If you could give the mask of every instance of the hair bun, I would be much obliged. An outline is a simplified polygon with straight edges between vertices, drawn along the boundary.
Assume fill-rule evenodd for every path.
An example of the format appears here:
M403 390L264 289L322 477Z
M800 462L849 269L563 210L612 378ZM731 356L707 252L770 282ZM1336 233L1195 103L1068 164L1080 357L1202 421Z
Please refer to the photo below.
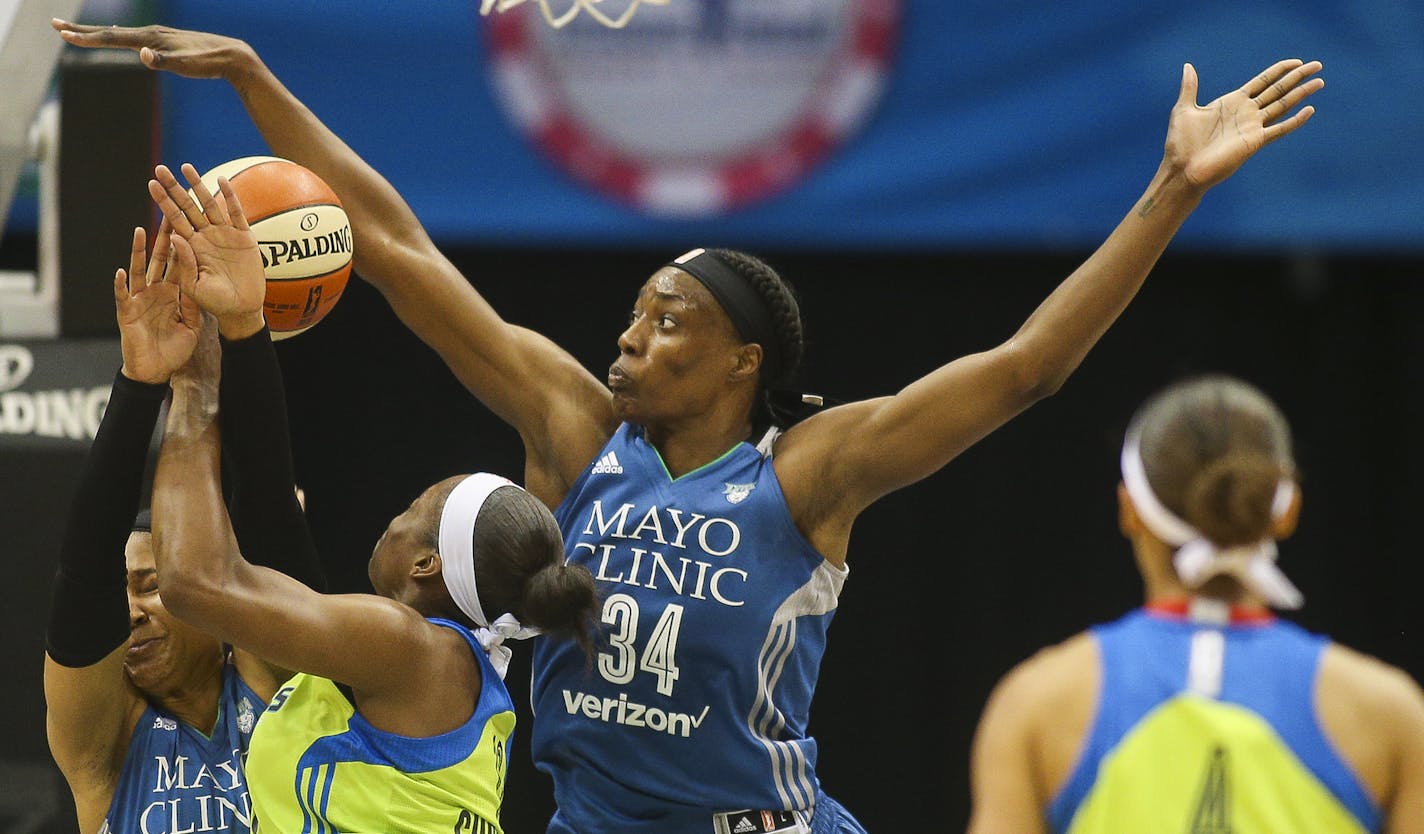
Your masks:
M523 624L537 627L547 634L575 639L588 651L591 646L589 631L598 606L595 584L591 573L582 566L561 562L547 565L528 578L521 607Z
M1186 489L1186 520L1218 546L1229 547L1254 543L1269 537L1274 521L1272 511L1274 499L1279 482L1286 474L1278 463L1270 457L1261 453L1235 452L1209 462L1192 480Z

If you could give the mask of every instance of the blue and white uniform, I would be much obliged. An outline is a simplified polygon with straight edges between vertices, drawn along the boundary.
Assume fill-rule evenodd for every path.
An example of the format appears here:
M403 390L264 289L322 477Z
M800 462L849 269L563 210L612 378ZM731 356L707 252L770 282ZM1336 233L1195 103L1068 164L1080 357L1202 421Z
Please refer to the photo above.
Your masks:
M224 667L217 719L210 737L150 703L141 716L131 738L122 771L100 834L176 834L180 832L230 832L246 834L252 827L252 813L245 771L245 761L252 731L266 704L240 677L230 661Z
M821 791L815 769L818 747L805 731L826 635L846 573L816 552L794 525L768 454L745 442L703 467L674 479L639 427L623 424L556 510L570 563L585 565L601 586L603 628L592 669L575 643L542 639L535 645L532 696L536 712L531 748L538 767L553 776L558 807L550 832L642 834L710 833L722 828L749 831L738 816L714 818L720 812L749 811L758 831L831 831L854 822Z

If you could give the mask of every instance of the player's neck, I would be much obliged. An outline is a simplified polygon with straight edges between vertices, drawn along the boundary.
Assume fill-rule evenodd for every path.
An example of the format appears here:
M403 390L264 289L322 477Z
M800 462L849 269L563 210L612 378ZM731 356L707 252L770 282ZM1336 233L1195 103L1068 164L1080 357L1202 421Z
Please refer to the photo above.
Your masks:
M645 437L659 454L671 477L678 478L718 459L741 442L747 440L751 430L750 423L743 414L740 418L711 421L704 419L686 425L645 426Z
M222 665L218 664L159 693L149 693L150 701L182 722L210 737L217 723L222 684Z
M1230 621L1255 621L1270 618L1270 609L1260 600L1235 581L1227 577L1215 577L1199 588L1191 589L1182 584L1170 570L1143 576L1146 590L1144 606L1147 610L1161 614L1197 617L1193 612L1199 610L1213 612L1210 616L1217 618L1225 617Z

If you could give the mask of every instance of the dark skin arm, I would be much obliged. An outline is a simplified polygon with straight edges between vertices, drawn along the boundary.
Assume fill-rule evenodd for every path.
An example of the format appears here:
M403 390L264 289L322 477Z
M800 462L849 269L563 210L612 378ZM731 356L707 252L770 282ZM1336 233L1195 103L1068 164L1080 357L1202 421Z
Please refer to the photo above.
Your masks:
M955 360L889 397L854 403L819 414L789 431L777 450L776 467L795 518L812 543L833 562L843 563L851 525L860 512L879 497L933 474L970 446L1042 398L1056 391L1131 301L1165 247L1209 187L1225 179L1259 149L1299 128L1314 112L1310 106L1286 115L1324 83L1314 76L1321 64L1280 61L1236 90L1203 107L1196 104L1197 78L1189 64L1185 69L1180 94L1171 116L1163 161L1145 193L1105 242L1040 305L1009 340L990 350Z
M843 564L851 526L861 510L882 496L927 476L1030 405L1058 388L1130 301L1172 236L1210 186L1223 180L1264 145L1299 128L1314 112L1309 106L1287 115L1324 83L1312 77L1321 65L1286 60L1205 107L1196 106L1196 71L1185 67L1181 93L1170 122L1163 163L1140 201L1097 252L1075 271L1003 345L950 363L895 395L830 410L792 429L777 446L776 468L797 526L821 553L836 564ZM136 49L147 65L197 77L222 77L234 85L269 144L328 178L352 209L360 253L363 226L372 226L372 265L356 267L385 293L400 316L440 354L472 392L521 433L527 450L526 475L531 491L554 507L616 426L608 391L549 341L504 323L439 257L400 198L284 89L242 41L155 27L128 31L55 23L70 44ZM688 457L679 471L699 465L727 448L721 427L686 433L675 439L695 451L689 456L660 446L665 456ZM723 422L741 427L740 417Z
M479 667L461 635L432 624L409 606L374 595L324 595L281 573L247 563L238 548L220 491L217 350L200 350L173 382L174 395L153 489L154 540L161 593L169 609L181 618L277 666L325 677L351 686L359 710L373 725L390 732L426 738L459 727L473 712L480 685ZM160 168L149 189L175 231L175 249L180 259L195 259L198 269L182 285L204 310L217 316L218 329L239 334L260 312L264 276L256 243L228 182L220 180L226 202L219 206L188 165L184 172L203 206L201 211L166 169Z
M77 46L136 50L147 67L194 78L220 78L231 84L273 152L307 167L321 177L339 194L352 224L356 273L379 289L404 323L440 355L463 384L484 404L519 431L527 449L526 488L553 507L617 426L608 389L566 352L541 335L503 320L437 248L398 192L327 127L278 80L246 42L217 35L154 26L135 28L90 26L54 20L53 25L67 42Z
M47 737L53 755L72 790L81 831L97 831L109 806L135 722L146 706L142 694L130 684L123 667L126 639L96 663L82 666L63 665L47 655L44 664ZM164 281L170 233L164 224L155 237L154 257L147 259L146 234L142 228L135 228L128 269L117 269L113 289L123 359L122 374L132 381L155 385L165 382L188 358L196 341L197 308L181 298L177 284ZM113 472L116 466L130 471L113 473L132 478L122 484L104 483L117 494L102 490L91 493L83 475L74 511L78 523L87 523L94 515L96 501L119 501L126 504L117 514L123 518L122 530L115 528L112 540L65 545L99 548L113 556L115 575L122 577L127 526L139 507L139 483L152 426L152 417L145 424L135 421L126 437L104 436L86 459L86 476L90 471ZM114 427L108 413L101 431ZM112 592L125 594L121 585Z

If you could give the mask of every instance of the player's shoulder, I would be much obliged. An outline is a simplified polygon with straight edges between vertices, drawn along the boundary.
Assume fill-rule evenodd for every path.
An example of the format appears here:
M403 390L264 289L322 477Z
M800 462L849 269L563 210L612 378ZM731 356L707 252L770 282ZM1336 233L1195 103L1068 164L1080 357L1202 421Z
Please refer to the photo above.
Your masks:
M1031 710L1036 715L1047 705L1059 705L1085 698L1090 701L1095 698L1098 683L1100 654L1097 642L1089 632L1081 632L1061 642L1041 649L1018 664L1003 677L996 688L994 697L1011 709Z
M1321 697L1341 697L1349 700L1359 709L1380 716L1398 717L1413 716L1424 721L1424 693L1417 682L1405 671L1370 655L1332 641L1324 650L1321 661L1319 677L1319 690Z

